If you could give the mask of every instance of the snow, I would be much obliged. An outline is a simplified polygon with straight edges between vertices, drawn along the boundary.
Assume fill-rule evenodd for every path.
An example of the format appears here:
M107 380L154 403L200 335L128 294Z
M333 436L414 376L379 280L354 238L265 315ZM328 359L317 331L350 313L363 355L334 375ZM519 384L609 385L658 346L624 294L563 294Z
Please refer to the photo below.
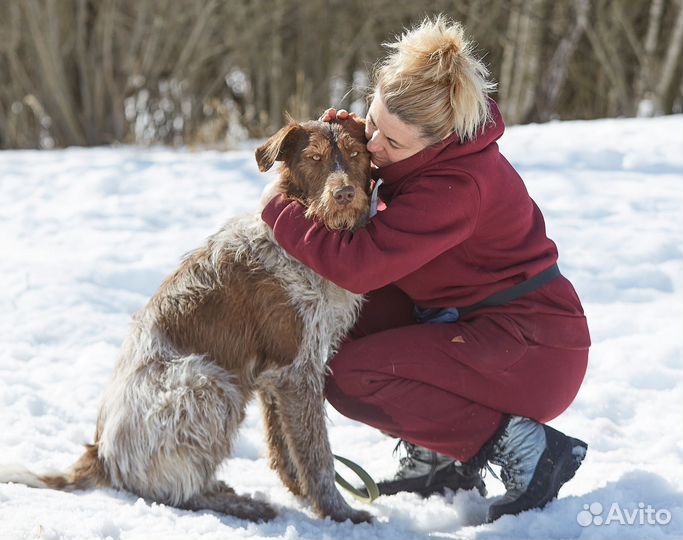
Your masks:
M504 491L499 481L487 475L488 501L472 491L422 499L407 493L380 498L368 508L377 517L374 524L355 525L318 519L307 504L290 494L267 466L259 410L251 405L232 459L225 463L219 476L241 492L271 501L281 514L269 524L255 524L216 514L181 511L112 490L69 493L0 484L0 539L168 539L525 538L680 538L683 534L683 305L681 298L683 274L683 116L554 123L509 128L500 143L504 153L520 172L546 217L549 234L560 246L560 267L580 292L594 339L587 378L573 405L550 425L588 441L590 448L582 468L549 507L484 525L487 503ZM93 435L98 403L128 328L130 315L142 306L184 253L198 245L230 216L256 210L262 188L273 176L258 173L251 148L227 153L120 147L55 151L0 151L0 284L0 463L22 463L40 472L68 467ZM390 476L396 467L392 440L329 409L333 451L357 461L377 479Z

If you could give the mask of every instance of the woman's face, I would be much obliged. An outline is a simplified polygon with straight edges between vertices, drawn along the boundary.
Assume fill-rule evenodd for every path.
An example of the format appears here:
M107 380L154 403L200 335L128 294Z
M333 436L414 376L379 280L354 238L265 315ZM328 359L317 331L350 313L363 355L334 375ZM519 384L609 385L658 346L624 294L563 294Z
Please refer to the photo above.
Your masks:
M388 111L381 97L376 93L369 108L366 118L365 134L368 140L367 148L371 155L372 163L379 168L405 159L415 154L430 144L423 138L418 127L405 123L396 116Z

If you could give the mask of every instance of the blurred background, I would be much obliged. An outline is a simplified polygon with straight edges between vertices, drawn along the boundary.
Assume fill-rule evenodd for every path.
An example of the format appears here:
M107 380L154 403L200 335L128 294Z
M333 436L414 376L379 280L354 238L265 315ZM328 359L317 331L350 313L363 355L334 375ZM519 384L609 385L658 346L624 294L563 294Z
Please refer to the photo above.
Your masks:
M285 112L300 120L316 117L328 106L347 107L363 115L371 68L383 54L382 44L425 16L443 13L463 23L499 87L495 94L508 124L624 116L653 116L683 111L683 0L222 0L0 0L0 148L44 148L114 144L155 144L233 147L243 140L267 136L283 124Z

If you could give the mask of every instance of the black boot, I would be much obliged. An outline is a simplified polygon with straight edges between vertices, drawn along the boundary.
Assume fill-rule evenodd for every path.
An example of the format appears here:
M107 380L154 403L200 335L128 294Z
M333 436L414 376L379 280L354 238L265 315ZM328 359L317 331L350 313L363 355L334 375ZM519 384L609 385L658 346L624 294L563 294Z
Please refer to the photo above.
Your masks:
M482 496L486 496L486 488L480 473L480 469L467 468L453 459L422 447L400 440L395 450L402 446L406 452L406 456L401 458L399 469L393 479L377 483L381 495L391 495L401 492L413 492L425 497L435 493L444 493L446 488L456 491L460 489L467 490L476 488Z
M514 515L529 509L541 508L556 497L560 488L574 476L586 454L587 444L581 440L569 437L552 428L525 417L512 416L502 432L482 449L487 454L488 461L501 466L501 478L507 490L504 496L490 506L488 513L488 523L493 521L504 515Z

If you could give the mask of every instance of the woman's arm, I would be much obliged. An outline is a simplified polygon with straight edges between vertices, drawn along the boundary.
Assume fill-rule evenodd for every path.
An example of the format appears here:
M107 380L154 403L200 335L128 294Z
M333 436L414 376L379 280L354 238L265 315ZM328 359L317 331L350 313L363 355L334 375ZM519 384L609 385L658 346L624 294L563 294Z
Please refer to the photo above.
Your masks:
M454 180L449 178L423 179L412 189L395 197L385 210L374 216L364 228L354 231L330 231L322 223L305 218L305 209L299 202L286 200L279 195L263 209L262 218L273 229L276 240L291 255L340 287L361 294L380 288L413 272L448 249L462 242L472 233L479 207L479 195L475 182L468 177Z

